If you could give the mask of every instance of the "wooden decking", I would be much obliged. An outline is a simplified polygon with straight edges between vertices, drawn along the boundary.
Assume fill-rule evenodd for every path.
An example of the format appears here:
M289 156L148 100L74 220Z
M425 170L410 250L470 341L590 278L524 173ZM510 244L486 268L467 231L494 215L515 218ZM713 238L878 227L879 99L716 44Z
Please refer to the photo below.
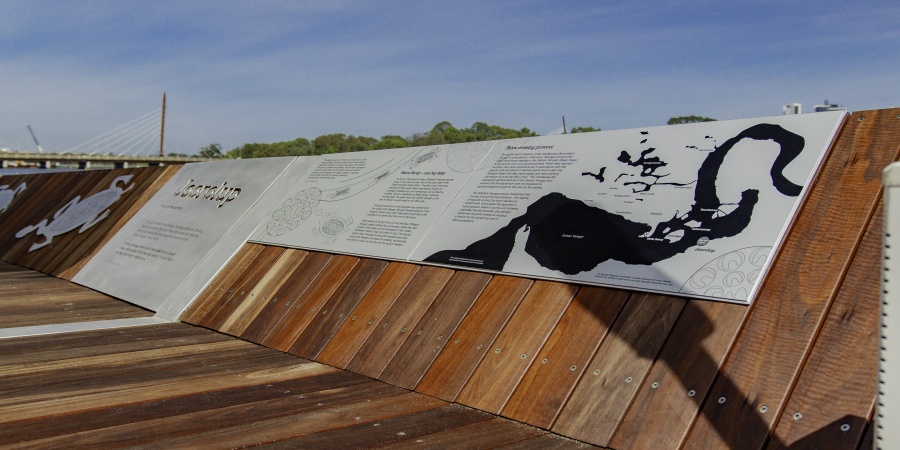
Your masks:
M230 448L259 445L277 448L585 448L590 446L483 412L407 390L187 324L171 323L134 327L0 339L0 447L5 448L114 448L129 446L160 448Z
M616 448L856 448L870 440L875 391L881 232L880 171L900 155L900 110L858 112L848 118L752 307L656 295L251 244L246 245L181 319L441 399L520 421L586 442Z
M103 294L45 274L6 263L0 261L0 329L27 327L35 327L58 324L147 317L154 316L153 312L121 301Z
M262 444L285 447L421 446L427 448L553 448L590 444L615 448L871 448L876 385L881 233L881 170L900 156L900 109L857 112L847 119L752 307L738 305L246 243L181 318L185 323L0 339L0 443L28 447L98 446L227 447ZM103 222L105 228L59 237L62 247L29 251L27 241L0 240L0 259L68 279L172 172L155 169L134 174L142 187L122 197L129 210ZM46 206L20 217L0 212L0 234L7 236L60 208L61 194L106 189L115 174L63 177L51 181L29 178L28 202ZM42 290L33 273L0 266L0 294L13 298L7 307L0 301L0 317L40 317ZM67 284L60 292L91 296ZM23 301L18 292L29 292L33 300Z

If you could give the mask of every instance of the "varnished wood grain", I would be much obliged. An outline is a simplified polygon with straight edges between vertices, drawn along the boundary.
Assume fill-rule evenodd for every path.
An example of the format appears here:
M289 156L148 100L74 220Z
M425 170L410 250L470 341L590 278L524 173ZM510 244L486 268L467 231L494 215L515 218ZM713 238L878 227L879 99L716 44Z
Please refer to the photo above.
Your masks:
M182 314L180 320L192 324L196 324L217 308L221 299L225 297L235 282L264 248L261 244L246 243L238 251L207 286L195 301L190 304Z
M503 409L501 414L525 423L549 429L585 370L588 363L605 337L611 325L615 320L629 295L628 291L591 287L585 287L580 289L548 339Z
M344 369L375 328L379 326L383 317L419 270L419 266L411 264L392 262L385 270L350 314L350 318L344 322L317 356L317 361Z
M505 404L577 292L578 287L570 284L544 281L537 281L532 286L516 311L496 339L490 346L490 350L483 359L457 398L457 402L496 414L499 412Z
M361 261L332 295L323 307L320 314L316 315L300 336L287 352L306 358L314 359L345 321L350 318L351 313L383 272L388 265L387 261L366 258Z
M749 317L702 409L702 417L697 420L684 441L685 446L703 448L727 446L754 449L762 447L768 438L771 426L784 407L786 399L815 336L848 268L851 258L874 211L881 188L881 170L897 159L900 143L899 109L856 112L850 117L820 172L754 304ZM761 415L759 408L766 405L769 412Z
M236 336L240 336L252 322L266 305L269 300L297 269L309 253L303 250L291 249L284 249L284 251L265 273L265 274L250 290L244 299L217 330Z
M685 304L685 300L656 294L636 294L629 299L610 331L608 338L601 345L562 411L552 429L558 433L604 447L620 422Z
M682 439L695 419L719 369L741 326L749 308L743 305L697 300L689 300L686 305L674 328L627 411L609 444L612 448L664 448Z
M394 449L437 449L476 448L493 449L546 435L545 431L513 422L496 419L473 424L442 432L433 433L414 440L408 440L391 444L389 448Z
M254 342L260 343L270 334L308 289L331 259L333 255L317 252L310 252L288 279L270 298L268 302L264 305L255 318L240 335L241 338Z
M417 386L416 391L451 401L455 399L490 348L490 346L531 287L532 280L506 276L494 276L474 305L449 339L455 345L445 346Z
M249 300L249 294L253 289L270 271L273 265L284 252L285 248L277 247L265 247L253 260L219 301L216 307L196 324L209 328L218 330L227 321L234 311L240 307L245 301Z
M459 341L449 341L450 337L490 280L491 276L486 274L473 272L456 272L416 325L406 334L410 335L390 361L379 377L380 380L409 389L414 389L426 371L445 345L459 345Z
M377 378L406 339L413 327L427 310L454 274L453 270L442 268L425 266L420 269L393 303L380 322L371 333L347 366L348 370L368 376Z
M152 316L153 312L124 302L101 293L85 289L73 283L28 269L15 266L7 265L7 270L0 275L0 328L21 327L144 317Z
M331 296L341 285L359 262L360 258L344 255L335 255L325 266L316 278L304 292L302 296L295 301L294 305L261 343L266 346L283 351L287 351L313 318L321 312L322 307Z
M874 406L877 389L880 283L883 211L879 205L831 308L776 426L768 448L786 448L802 444L808 448L818 447L853 448L862 440L866 422ZM799 412L802 416L799 420L792 417Z

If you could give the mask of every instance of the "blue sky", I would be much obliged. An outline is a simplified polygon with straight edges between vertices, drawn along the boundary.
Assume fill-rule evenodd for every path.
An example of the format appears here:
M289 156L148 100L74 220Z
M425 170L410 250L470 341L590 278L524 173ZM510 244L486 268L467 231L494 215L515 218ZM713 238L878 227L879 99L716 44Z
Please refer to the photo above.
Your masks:
M900 3L893 1L627 1L354 1L79 1L5 0L0 3L0 147L34 148L24 124L30 123L47 151L64 151L160 107L162 93L167 91L166 152L192 153L215 141L227 150L248 142L271 142L338 132L377 137L426 131L444 119L461 128L481 121L513 128L527 127L543 135L559 128L564 114L568 125L615 129L663 125L669 117L694 114L724 119L778 115L785 103L800 102L808 109L826 99L855 110L900 106Z

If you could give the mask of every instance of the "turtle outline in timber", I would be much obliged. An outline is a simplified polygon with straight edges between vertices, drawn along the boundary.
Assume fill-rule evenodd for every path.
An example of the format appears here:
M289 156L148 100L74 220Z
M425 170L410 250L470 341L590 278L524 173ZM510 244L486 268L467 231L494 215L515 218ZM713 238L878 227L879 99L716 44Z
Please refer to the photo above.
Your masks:
M14 189L9 189L9 185L4 185L0 186L0 213L5 212L16 196L26 189L26 183L22 182Z
M118 184L127 185L131 180L133 175L125 175L115 178L108 189L96 193L82 200L81 196L77 196L67 203L54 214L52 221L45 219L37 224L27 226L15 234L16 238L21 238L34 231L36 235L43 236L45 240L39 243L35 243L29 248L28 253L48 245L52 242L53 237L61 235L80 227L79 234L106 218L109 214L109 207L114 203L127 191L131 189L133 185L123 188Z

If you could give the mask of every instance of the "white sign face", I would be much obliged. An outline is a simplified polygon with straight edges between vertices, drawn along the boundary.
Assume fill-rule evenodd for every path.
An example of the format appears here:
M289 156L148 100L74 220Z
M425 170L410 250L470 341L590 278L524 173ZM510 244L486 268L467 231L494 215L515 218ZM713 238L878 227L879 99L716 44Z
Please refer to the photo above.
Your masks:
M240 226L239 221L244 218L271 185L296 158L286 157L189 164L183 166L91 260L72 280L78 283L156 311L184 283L194 287L174 302L185 307L245 241L259 220ZM215 248L217 257L207 258Z
M285 177L297 180L292 187L282 193L280 200L250 239L260 243L405 260L466 181L488 154L495 142L473 143L324 155L311 159L311 167L301 175L288 172Z
M489 169L476 171L411 256L409 260L579 282L749 303L807 186L845 113L834 112L533 138L500 142L482 164Z

